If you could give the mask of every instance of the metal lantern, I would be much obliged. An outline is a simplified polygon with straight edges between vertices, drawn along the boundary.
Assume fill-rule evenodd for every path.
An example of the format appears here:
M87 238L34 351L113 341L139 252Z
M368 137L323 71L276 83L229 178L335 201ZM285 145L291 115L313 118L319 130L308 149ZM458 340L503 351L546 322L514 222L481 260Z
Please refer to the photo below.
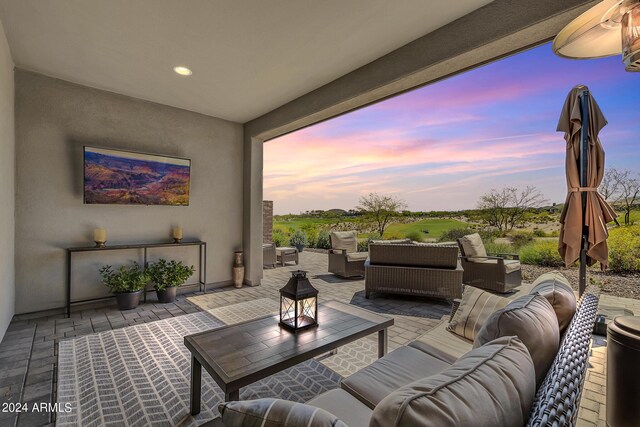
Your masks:
M317 318L317 300L318 290L313 287L306 276L306 271L297 270L292 272L292 276L284 287L280 291L280 325L295 332L318 325Z

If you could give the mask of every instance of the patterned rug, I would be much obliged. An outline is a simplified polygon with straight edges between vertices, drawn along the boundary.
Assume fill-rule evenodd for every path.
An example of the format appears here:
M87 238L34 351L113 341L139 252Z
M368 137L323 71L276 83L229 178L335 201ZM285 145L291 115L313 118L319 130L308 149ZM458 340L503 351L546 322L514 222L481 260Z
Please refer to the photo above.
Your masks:
M59 404L71 403L72 412L58 414L56 424L60 426L146 426L150 425L181 426L199 425L218 416L217 404L224 400L223 392L203 369L202 388L202 412L194 418L189 413L190 355L183 343L183 336L223 326L224 323L207 312L191 314L59 342L57 400ZM242 400L264 397L276 397L303 402L327 390L337 387L342 377L314 359L295 366L242 389L240 395ZM249 303L242 303L236 307L226 307L229 313L240 313Z

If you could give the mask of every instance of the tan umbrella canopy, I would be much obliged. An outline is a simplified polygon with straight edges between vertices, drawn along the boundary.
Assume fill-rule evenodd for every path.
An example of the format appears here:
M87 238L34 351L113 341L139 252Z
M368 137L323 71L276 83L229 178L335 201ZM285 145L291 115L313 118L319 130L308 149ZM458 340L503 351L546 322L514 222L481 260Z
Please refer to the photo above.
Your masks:
M567 96L559 121L557 130L565 133L566 147L566 165L567 195L561 218L561 229L559 243L559 251L566 265L571 265L580 258L582 249L586 249L586 257L581 263L581 268L599 261L603 270L608 267L607 229L606 224L616 219L616 215L611 207L597 191L604 174L605 154L598 137L600 130L608 123L594 98L590 94L587 87L580 85L573 88ZM581 152L586 154L586 174L581 178L581 161L584 161ZM583 234L586 241L586 248L583 244ZM581 282L581 293L585 287Z

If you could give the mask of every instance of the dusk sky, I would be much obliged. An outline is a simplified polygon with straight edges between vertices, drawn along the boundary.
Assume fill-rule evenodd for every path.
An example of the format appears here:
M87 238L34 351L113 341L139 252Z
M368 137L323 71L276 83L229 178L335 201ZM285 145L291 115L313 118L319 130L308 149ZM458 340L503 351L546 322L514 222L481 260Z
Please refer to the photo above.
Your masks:
M550 202L563 202L566 191L564 172L565 144L562 133L555 131L565 97L574 85L583 84L589 87L609 123L599 135L606 152L606 166L640 171L640 73L626 73L620 57L591 60L570 60L557 57L552 53L550 43L533 49L265 143L264 151L264 200L273 200L275 214L296 213L312 209L355 208L360 196L373 192L394 195L405 200L410 211L455 210L475 207L479 196L493 188L533 185L539 188Z

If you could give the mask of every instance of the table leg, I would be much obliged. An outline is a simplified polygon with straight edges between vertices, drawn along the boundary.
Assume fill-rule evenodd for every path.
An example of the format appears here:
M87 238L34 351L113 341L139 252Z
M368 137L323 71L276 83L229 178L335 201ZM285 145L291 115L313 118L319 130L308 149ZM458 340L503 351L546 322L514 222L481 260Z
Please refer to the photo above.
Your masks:
M380 358L386 355L387 354L388 346L388 333L387 328L384 329L378 332L378 357Z
M200 413L201 407L201 365L199 361L192 355L191 362L191 397L191 414L196 415Z
M226 402L235 401L239 401L239 390L235 390L233 391L225 391L225 400Z

